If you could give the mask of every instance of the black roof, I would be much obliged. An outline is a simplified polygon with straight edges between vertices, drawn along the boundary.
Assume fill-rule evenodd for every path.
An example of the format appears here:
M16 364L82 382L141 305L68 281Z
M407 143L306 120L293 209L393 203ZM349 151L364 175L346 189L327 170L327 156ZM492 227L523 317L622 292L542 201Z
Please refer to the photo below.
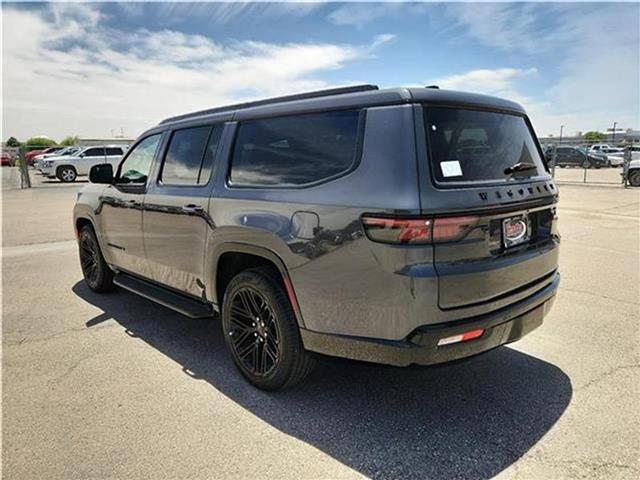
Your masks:
M421 103L463 106L494 109L521 113L525 113L523 107L514 102L500 98L464 92L445 90L431 87L427 88L398 88L380 89L374 85L359 85L355 86L324 90L280 97L213 108L168 118L162 121L159 126L196 120L213 119L218 121L239 120L269 116L307 112L410 103Z

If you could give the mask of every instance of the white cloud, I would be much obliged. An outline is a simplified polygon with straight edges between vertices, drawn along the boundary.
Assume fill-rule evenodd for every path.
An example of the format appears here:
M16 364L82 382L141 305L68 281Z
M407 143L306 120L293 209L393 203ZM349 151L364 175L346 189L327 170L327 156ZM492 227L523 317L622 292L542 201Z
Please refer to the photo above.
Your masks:
M477 85L473 90L506 96L524 104L541 134L556 133L563 124L571 132L607 128L615 121L626 127L638 128L640 120L640 7L636 4L601 5L537 4L461 4L447 6L447 16L455 21L453 29L483 44L503 52L506 59L515 54L539 61L538 68L553 85L533 100L522 95L524 77L520 75L508 75L509 69L486 71L487 83L468 81L472 72L447 78L470 86Z
M394 39L391 35L379 35L366 45L323 43L289 43L279 44L251 41L222 44L200 35L190 35L170 29L126 31L105 27L100 11L87 4L56 4L43 11L3 8L3 134L24 137L43 131L55 139L71 134L105 136L123 127L126 134L134 136L164 117L246 99L326 87L326 83L318 78L320 72L339 69L347 64L372 55L375 49Z
M445 89L460 90L488 94L493 95L506 96L514 91L514 82L521 78L526 77L534 76L538 73L536 68L523 69L509 68L501 68L497 69L479 69L460 74L452 75L436 79L433 83Z
M336 25L343 26L354 26L360 29L366 25L377 20L388 18L391 16L424 13L429 6L422 4L406 4L398 2L382 2L380 3L352 3L343 5L331 12L327 17L329 21Z

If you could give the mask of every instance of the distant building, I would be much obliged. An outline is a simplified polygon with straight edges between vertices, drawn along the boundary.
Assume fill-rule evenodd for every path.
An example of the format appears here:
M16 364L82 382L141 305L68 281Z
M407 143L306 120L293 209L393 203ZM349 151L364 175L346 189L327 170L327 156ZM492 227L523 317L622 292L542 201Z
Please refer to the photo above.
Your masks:
M76 139L75 144L79 146L109 145L124 145L128 146L132 145L135 139L131 139L119 137L107 138L90 138L80 137Z
M622 135L622 138L624 138L625 142L630 143L640 143L640 130L627 129Z

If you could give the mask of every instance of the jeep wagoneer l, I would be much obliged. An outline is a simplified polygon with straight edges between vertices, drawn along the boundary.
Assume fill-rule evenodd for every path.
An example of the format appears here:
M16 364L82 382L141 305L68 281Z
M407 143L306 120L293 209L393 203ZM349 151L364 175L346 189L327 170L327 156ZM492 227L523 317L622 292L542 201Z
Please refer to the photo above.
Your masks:
M74 213L82 270L89 288L103 293L118 285L191 317L207 317L218 313L227 348L239 371L256 387L274 390L294 384L309 372L319 353L399 366L445 362L478 354L519 339L541 324L554 300L559 281L558 265L557 192L528 118L521 105L503 99L431 88L382 89L368 85L289 96L207 110L170 118L142 134L115 169L109 164L93 166L90 184L80 192Z

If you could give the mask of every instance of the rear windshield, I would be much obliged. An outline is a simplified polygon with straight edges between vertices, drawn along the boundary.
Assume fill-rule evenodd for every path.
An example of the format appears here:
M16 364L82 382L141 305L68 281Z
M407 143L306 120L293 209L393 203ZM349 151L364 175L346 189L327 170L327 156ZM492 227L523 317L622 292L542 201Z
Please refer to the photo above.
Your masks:
M525 118L521 116L495 112L443 107L426 107L424 111L428 143L433 174L437 182L458 183L504 181L539 176L545 174L545 168ZM512 171L507 170L519 163L524 164Z

